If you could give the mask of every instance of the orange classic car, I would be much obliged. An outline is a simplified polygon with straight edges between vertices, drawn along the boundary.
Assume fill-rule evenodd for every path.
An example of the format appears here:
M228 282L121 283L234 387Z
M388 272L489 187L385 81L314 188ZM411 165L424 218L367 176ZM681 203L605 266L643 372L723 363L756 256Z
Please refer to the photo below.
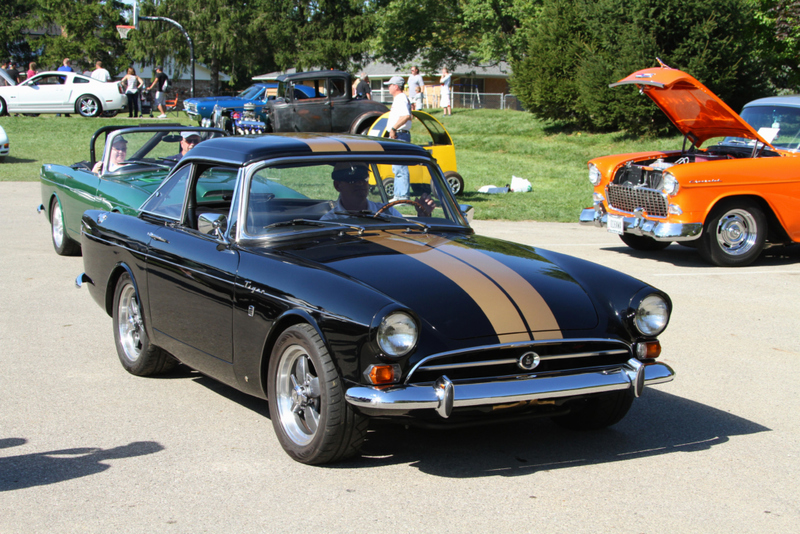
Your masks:
M800 97L779 97L756 100L746 105L741 117L691 75L663 66L638 71L610 86L634 85L663 111L684 136L683 149L604 156L589 161L589 179L594 187L593 207L582 210L580 223L601 226L616 234L630 247L641 250L660 250L675 242L695 246L703 259L720 266L743 266L752 263L767 246L800 242L800 157L797 152L800 139Z

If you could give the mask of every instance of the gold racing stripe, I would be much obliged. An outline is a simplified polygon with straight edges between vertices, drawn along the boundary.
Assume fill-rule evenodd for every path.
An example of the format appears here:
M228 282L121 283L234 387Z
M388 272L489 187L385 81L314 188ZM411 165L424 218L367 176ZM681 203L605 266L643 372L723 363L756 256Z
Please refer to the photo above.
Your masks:
M345 144L337 140L324 137L305 137L300 139L307 144L313 152L347 152L347 148Z
M455 283L473 299L487 317L496 333L504 342L523 341L530 341L531 339L516 307L496 284L484 274L463 262L424 243L412 241L403 236L388 236L362 236L362 238L411 257L432 268ZM506 332L511 332L514 334L501 334Z
M409 236L404 237L426 244L467 263L482 273L501 287L512 301L516 304L532 332L541 334L536 338L543 338L542 334L549 339L562 339L563 335L552 311L545 300L531 284L516 272L507 266L482 252L441 237Z
M348 147L353 151L374 152L383 152L384 150L382 146L379 142L367 139L346 139L345 142Z

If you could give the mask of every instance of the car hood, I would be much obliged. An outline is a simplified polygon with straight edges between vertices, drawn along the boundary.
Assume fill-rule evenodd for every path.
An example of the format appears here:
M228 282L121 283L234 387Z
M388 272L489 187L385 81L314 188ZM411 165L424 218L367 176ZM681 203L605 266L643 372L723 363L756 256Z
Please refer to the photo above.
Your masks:
M598 313L590 297L569 273L530 247L473 235L433 235L388 230L367 232L361 236L351 236L288 247L283 252L371 287L412 310L434 330L451 339L496 337L505 342L560 338L564 330L588 330L598 326Z
M772 146L735 112L713 93L696 79L682 71L663 66L638 71L617 82L609 85L611 87L634 84L657 105L683 134L689 136L699 146L708 139L716 137L737 137L754 139L769 146Z
M212 107L215 105L219 105L222 107L232 107L239 106L251 101L240 97L213 97L201 97L186 99L186 103L193 103L199 107L202 106L207 106ZM253 101L255 103L260 104L263 102Z

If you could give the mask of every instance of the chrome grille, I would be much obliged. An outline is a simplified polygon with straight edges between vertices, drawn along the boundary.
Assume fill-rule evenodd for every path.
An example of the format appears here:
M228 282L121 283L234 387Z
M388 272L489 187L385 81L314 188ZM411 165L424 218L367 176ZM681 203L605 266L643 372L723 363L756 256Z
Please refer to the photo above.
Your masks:
M455 383L469 381L571 372L587 369L608 368L616 368L628 361L632 357L630 347L623 342L600 339L577 339L575 340L555 340L474 347L464 351L457 351L429 356L417 364L411 371L405 381L407 384L422 385L431 384L443 374ZM522 355L533 351L541 358L541 363L530 371L523 370L517 363Z
M638 208L642 209L649 215L655 217L666 217L668 213L668 203L666 198L660 191L651 189L627 186L615 184L609 184L606 191L609 205L616 210L632 213Z

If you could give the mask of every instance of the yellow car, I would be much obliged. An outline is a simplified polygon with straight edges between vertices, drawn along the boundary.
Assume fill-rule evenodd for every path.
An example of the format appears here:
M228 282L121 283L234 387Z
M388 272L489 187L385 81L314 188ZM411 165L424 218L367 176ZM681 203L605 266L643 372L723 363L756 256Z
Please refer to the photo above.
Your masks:
M442 170L452 192L456 195L461 195L464 190L464 181L457 171L455 150L452 139L447 131L439 121L429 114L421 111L411 111L414 119L412 126L411 137L412 143L419 145L431 153ZM412 194L418 195L425 191L419 186L430 183L430 177L422 175L421 170L411 167L410 172L410 181ZM388 123L388 112L379 117L369 129L368 135L376 137L388 137L390 127ZM379 169L387 195L391 198L394 193L394 176L390 165L381 165ZM370 177L371 182L374 186L374 178Z

